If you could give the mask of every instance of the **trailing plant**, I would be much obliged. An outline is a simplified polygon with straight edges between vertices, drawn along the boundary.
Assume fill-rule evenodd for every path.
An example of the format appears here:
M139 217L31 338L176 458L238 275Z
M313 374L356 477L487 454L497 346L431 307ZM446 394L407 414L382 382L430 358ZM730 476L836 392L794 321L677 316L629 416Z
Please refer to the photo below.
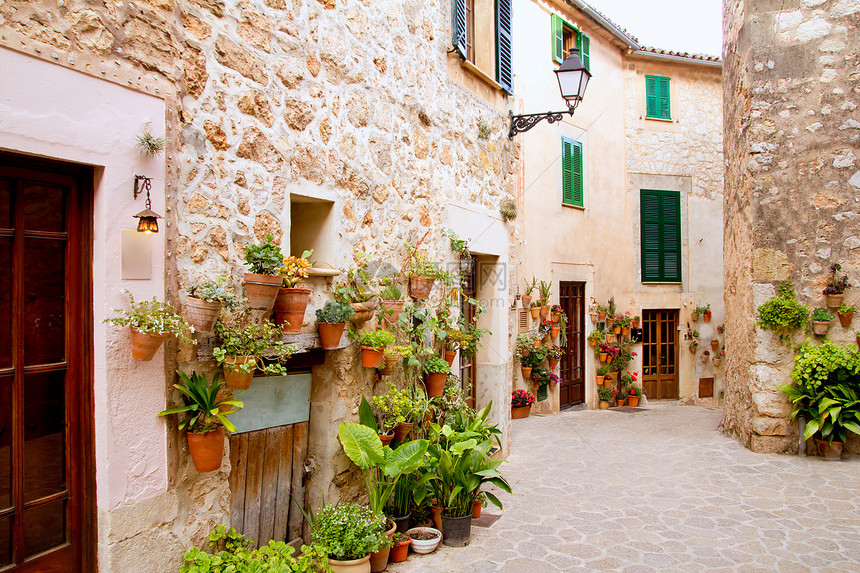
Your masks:
M270 234L266 234L262 243L258 245L250 245L245 248L244 259L250 273L273 276L277 276L284 262L284 258L280 247L273 243L274 237Z
M242 301L228 285L229 277L225 276L220 276L214 282L207 279L199 280L196 284L188 286L186 290L188 295L208 302L221 302L223 307L230 311L235 310Z
M158 301L155 296L150 300L136 302L132 293L126 289L122 289L129 299L130 310L114 309L114 312L121 313L121 317L108 318L103 321L115 326L130 326L142 333L158 335L163 334L171 334L175 335L184 342L192 344L197 342L188 336L194 332L194 327L176 314L169 303Z
M825 308L815 308L811 315L811 320L815 322L827 322L831 321L835 317Z
M535 401L535 396L526 391L527 390L520 389L512 391L512 396L511 403L512 407L527 407L533 405Z
M136 143L137 145L144 154L148 156L153 156L163 151L166 144L166 137L156 137L151 134L149 130L145 130L141 135L137 136Z
M283 573L287 571L305 573L316 573L320 571L328 570L328 561L324 551L316 546L302 546L299 554L294 557L295 549L284 542L272 540L258 549L253 549L253 542L237 532L234 528L218 524L208 537L209 552L193 547L183 555L184 562L180 569L180 573Z
M362 346L368 347L379 350L394 344L396 339L393 333L381 328L377 328L377 329L363 333L359 338L358 342Z
M158 415L163 416L188 412L192 415L181 420L178 427L181 430L187 428L190 433L205 433L216 430L222 426L234 432L237 428L226 418L243 407L243 402L234 400L232 395L219 398L218 393L225 384L219 380L220 372L216 371L210 380L205 374L192 371L191 377L182 371L176 370L183 384L172 385L182 394L185 405L161 411Z
M790 332L797 329L806 328L809 315L809 309L797 300L790 281L781 285L777 295L758 307L759 320L755 323L760 327L778 333L780 340L786 344L789 340Z
M213 350L213 355L220 365L228 357L250 356L259 357L265 356L266 361L258 360L230 365L232 370L243 373L249 373L258 368L269 376L286 375L286 370L283 365L297 350L296 346L285 344L282 339L283 331L281 327L267 320L257 323L250 321L248 315L241 315L228 321L220 321L215 324L216 346Z
M283 279L283 286L286 288L295 288L301 281L309 276L309 270L314 265L307 260L313 255L313 250L303 251L301 257L290 256L284 258L282 266L278 269L278 273Z
M314 543L324 549L330 559L345 561L362 558L391 544L386 534L387 521L384 515L372 512L369 507L348 503L339 503L335 505L326 505L318 511L305 514Z
M516 202L511 199L503 199L500 203L499 208L500 214L505 223L516 219L517 215L517 209Z
M844 294L845 290L850 289L847 273L841 277L837 277L837 272L842 269L840 263L833 263L830 268L831 272L831 276L823 292L826 295L833 295Z
M327 301L322 309L316 309L316 319L318 323L325 323L338 324L347 322L356 314L349 304L339 301Z
M451 250L459 254L461 258L467 258L471 257L471 253L469 249L467 240L459 238L457 234L451 229L442 229L441 234L448 238Z
M791 374L791 378L798 386L816 391L829 380L844 381L860 375L860 351L850 347L836 344L826 339L820 344L813 344L808 340L798 347L794 365Z
M598 388L598 396L600 401L608 402L612 399L613 395L613 389L604 387Z
M515 355L520 361L531 353L534 348L534 342L535 338L533 335L526 333L520 333L517 337L514 351Z

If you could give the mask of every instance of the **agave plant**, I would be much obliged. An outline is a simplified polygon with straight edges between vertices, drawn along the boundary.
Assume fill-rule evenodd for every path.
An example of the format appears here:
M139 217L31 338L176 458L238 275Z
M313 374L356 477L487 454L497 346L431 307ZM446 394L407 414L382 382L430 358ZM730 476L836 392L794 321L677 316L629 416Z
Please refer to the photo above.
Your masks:
M236 412L244 406L243 402L236 400L231 396L227 399L218 399L218 392L225 384L219 380L220 372L216 371L210 381L205 374L194 371L190 376L181 371L176 371L183 383L173 386L183 394L186 405L162 411L159 416L189 412L193 415L182 420L179 425L180 430L187 427L189 432L196 433L204 433L217 429L222 426L231 431L235 431L236 427L225 417ZM225 411L221 408L226 406L230 408Z

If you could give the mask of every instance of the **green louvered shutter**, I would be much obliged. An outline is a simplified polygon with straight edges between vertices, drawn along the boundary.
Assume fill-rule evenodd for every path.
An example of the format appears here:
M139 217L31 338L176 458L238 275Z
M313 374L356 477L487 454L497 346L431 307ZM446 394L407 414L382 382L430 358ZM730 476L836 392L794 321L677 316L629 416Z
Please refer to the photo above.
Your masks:
M658 117L658 79L654 76L646 76L646 117L652 118L654 117Z
M497 81L508 93L512 93L512 0L496 0L496 27L497 39L496 43L497 51Z
M552 57L555 62L560 64L563 62L564 44L563 29L564 31L564 23L562 19L555 14L551 14L552 26L551 30L552 36Z
M658 117L665 119L671 119L670 104L670 79L666 77L660 77L658 80Z
M584 65L586 69L590 72L590 39L586 34L578 33L578 45L580 52L580 56Z
M681 282L680 198L680 193L676 192L649 190L642 189L640 197L642 282Z
M568 205L584 207L583 157L582 144L577 141L562 137L562 202Z
M657 119L671 119L670 90L670 78L659 76L652 76L648 75L646 78L646 117Z
M452 0L452 43L455 48L463 59L467 58L466 18L466 0Z

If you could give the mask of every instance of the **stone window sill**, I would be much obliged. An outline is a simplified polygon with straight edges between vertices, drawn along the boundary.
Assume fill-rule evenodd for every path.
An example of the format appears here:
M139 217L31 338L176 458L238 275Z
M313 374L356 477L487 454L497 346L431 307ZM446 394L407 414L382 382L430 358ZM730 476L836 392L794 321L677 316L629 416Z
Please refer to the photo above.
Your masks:
M502 91L504 88L491 77L470 61L466 60L461 60L461 65L474 75L498 91Z

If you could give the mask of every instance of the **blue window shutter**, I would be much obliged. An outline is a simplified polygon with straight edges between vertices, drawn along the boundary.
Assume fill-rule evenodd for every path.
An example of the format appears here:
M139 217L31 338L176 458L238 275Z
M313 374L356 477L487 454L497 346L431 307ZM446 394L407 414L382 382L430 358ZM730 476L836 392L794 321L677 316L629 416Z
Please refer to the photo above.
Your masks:
M463 59L467 59L466 17L466 5L465 0L452 0L452 43L455 48Z
M560 64L563 62L564 44L563 32L564 28L564 23L562 19L555 14L551 14L552 22L551 32L552 38L552 58L555 62Z
M496 68L497 72L497 80L508 93L512 93L512 0L496 0L496 30L497 36L496 40L497 56Z

